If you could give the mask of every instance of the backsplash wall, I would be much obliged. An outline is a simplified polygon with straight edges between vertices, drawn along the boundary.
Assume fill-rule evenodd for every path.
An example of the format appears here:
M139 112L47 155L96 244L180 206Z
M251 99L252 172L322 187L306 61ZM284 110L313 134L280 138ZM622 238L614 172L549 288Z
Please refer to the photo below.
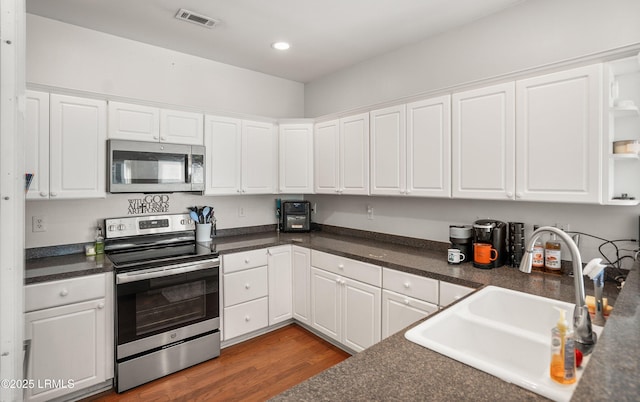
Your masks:
M570 224L570 230L584 232L608 239L638 238L638 231L640 207L618 207L610 206L528 202L438 199L399 197L376 197L321 195L309 195L304 197L317 207L317 211L311 218L317 223L445 242L449 241L449 224L472 224L475 220L489 218L508 222L512 221L525 223L527 239L530 235L534 224L545 225L554 225L555 223ZM582 236L579 249L585 262L600 255L597 248L602 242ZM632 249L637 248L637 243L617 243L621 248ZM373 219L368 219L367 206L373 207ZM614 258L613 248L606 247L608 258ZM631 260L627 259L624 266L629 268ZM563 259L570 259L568 253L563 253Z
M144 194L109 194L106 198L89 200L62 200L30 201L26 202L25 225L25 247L29 248L90 242L95 239L96 226L106 218L112 218L129 216L130 200L137 200L146 196ZM272 195L230 196L202 196L185 193L168 194L169 213L186 213L189 206L200 205L209 205L214 207L218 229L224 229L275 224L275 198L290 199L301 199L301 196L291 195L282 196ZM40 216L45 218L47 230L43 232L32 232L32 216ZM244 215L239 217L241 208Z

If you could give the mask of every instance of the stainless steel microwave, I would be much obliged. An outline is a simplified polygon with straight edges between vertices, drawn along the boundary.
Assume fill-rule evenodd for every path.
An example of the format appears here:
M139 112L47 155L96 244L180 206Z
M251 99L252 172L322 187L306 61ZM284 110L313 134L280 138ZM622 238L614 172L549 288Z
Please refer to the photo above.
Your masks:
M112 139L107 141L108 157L108 172L107 191L111 193L148 193L171 192L204 192L205 160L205 146L160 143Z

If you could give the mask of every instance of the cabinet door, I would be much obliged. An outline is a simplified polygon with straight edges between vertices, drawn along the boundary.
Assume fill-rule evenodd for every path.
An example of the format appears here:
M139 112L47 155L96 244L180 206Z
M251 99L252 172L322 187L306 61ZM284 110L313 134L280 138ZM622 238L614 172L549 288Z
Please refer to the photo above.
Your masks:
M437 305L386 290L382 290L382 337L383 339L397 332L439 310Z
M293 285L292 280L292 263L291 246L286 246L274 247L268 249L269 295L269 325L273 325L287 320L292 318L293 314L292 309L292 289Z
M45 199L49 198L49 93L33 91L26 91L25 139L25 172L34 174L29 189L26 195L26 199Z
M46 401L89 386L103 382L107 379L107 333L105 309L105 298L37 311L25 314L25 338L31 340L31 352L29 357L27 378L45 386L45 380L63 381L66 386L68 380L73 380L73 388L49 386L36 387L26 390L25 399L31 401Z
M292 246L293 292L293 316L296 320L306 324L311 324L310 289L311 285L310 280L310 250L302 247Z
M276 145L277 143L273 124L269 123L248 121L242 121L242 147L241 192L253 194L271 194L275 193L275 188L277 165L277 154Z
M160 110L154 107L110 101L108 103L108 138L157 142L160 138L159 114Z
M369 195L369 113L362 114L340 119L340 194L348 194Z
M341 299L342 287L339 276L313 267L311 269L311 307L312 327L335 340L340 341L341 332L342 314Z
M381 288L373 286L346 278L341 279L344 293L342 302L343 306L343 328L342 343L348 347L356 351L361 351L380 341L381 337Z
M452 126L452 196L459 198L497 199L513 199L515 182L514 178L515 172L514 162L515 148L514 141L515 123L514 84L513 82L454 94L452 110L453 121Z
M300 194L313 192L313 124L281 124L279 128L279 193L289 193Z
M50 99L51 104L50 151L50 198L102 198L106 196L106 112L107 108L106 101L61 95L51 94Z
M206 159L206 182L205 195L237 194L240 190L241 168L241 130L242 124L241 120L231 118L212 116L205 116L205 137Z
M601 92L602 68L599 64L517 81L517 141L516 168L517 198L523 200L598 203L600 196L601 120L602 96Z
M405 193L406 185L406 152L405 105L400 105L370 112L371 168L371 194L380 195L399 195Z
M314 143L314 187L316 193L329 193L333 194L339 192L340 168L340 127L338 119L326 122L315 124Z
M203 145L203 115L199 113L162 109L160 112L160 140L163 142L194 145Z
M451 97L449 95L407 104L407 151L406 186L405 190L406 194L411 196L438 197L451 197Z

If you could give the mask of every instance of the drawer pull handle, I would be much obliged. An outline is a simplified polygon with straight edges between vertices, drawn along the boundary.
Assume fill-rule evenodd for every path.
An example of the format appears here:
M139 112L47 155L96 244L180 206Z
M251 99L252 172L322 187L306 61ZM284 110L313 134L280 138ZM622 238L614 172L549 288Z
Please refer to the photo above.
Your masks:
M245 289L249 290L250 288L250 284L248 283L246 284L245 285Z
M99 309L103 309L105 307L104 303L99 303L97 307Z
M409 305L410 301L408 299L404 299L404 303L405 305Z
M67 289L63 289L60 293L60 296L64 297L68 295L68 291Z
M251 263L250 262L250 259L249 258L245 258L244 262L247 264Z
M338 268L342 270L343 268L344 270L344 264L340 263L338 266Z
M405 282L404 285L405 288L408 289L409 289L411 285L410 282Z
M251 318L249 317L251 316L245 316L245 321L248 322L249 322Z

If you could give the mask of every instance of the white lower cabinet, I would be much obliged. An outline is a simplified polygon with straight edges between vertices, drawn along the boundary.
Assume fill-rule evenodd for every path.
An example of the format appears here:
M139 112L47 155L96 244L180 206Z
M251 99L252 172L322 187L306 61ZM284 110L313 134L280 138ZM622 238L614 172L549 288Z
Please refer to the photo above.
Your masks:
M290 245L285 245L267 249L268 259L268 274L269 296L269 325L274 325L292 318L293 314L292 309L292 258Z
M430 315L438 310L438 306L427 302L387 290L382 290L382 337L383 339Z
M292 306L293 318L304 324L311 325L310 289L311 285L310 280L310 259L311 251L307 248L296 246L292 246L292 282L293 286L292 290L293 294Z
M26 369L26 379L33 380L34 386L26 389L24 399L30 401L45 401L64 396L104 382L113 377L113 319L112 280L110 274L100 274L86 277L27 285L25 289L25 339L30 340L30 351Z
M268 268L267 253L265 249L236 253L223 256L223 288L222 297L223 301L222 328L224 341L268 326L269 316L268 285Z
M395 270L383 268L383 277L382 312L382 338L385 338L430 315L438 310L439 292L439 281L434 279L419 276Z
M315 329L355 351L361 351L378 342L381 338L381 267L348 259L317 251L311 251L311 326Z
M470 293L474 291L475 289L464 286L441 281L440 284L439 307L445 307Z

